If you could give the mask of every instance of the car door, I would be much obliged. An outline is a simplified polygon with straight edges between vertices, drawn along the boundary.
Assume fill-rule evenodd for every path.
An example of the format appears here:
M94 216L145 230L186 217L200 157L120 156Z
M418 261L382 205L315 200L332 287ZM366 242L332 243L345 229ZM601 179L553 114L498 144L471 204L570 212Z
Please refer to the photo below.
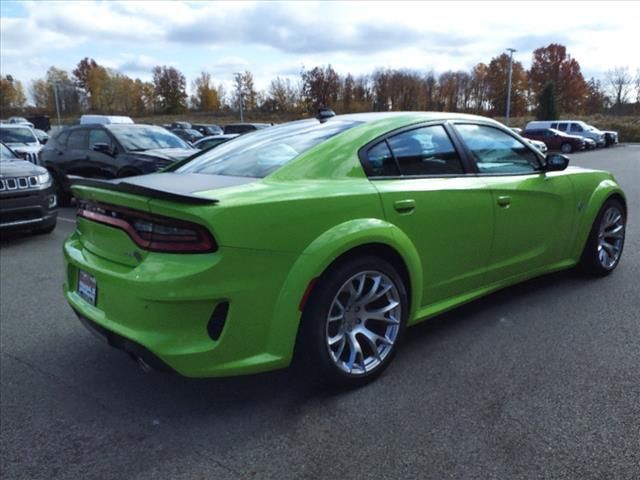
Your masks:
M103 178L108 179L116 177L118 167L115 156L116 151L115 142L108 132L101 128L90 128L88 134L89 154L92 173L92 178ZM96 150L96 144L104 144L109 145L110 153Z
M415 127L392 134L371 144L360 156L373 184L380 193L386 219L407 235L419 253L424 277L421 308L478 288L483 284L493 233L493 217L491 193L484 179L465 173L465 168L444 125L440 124Z
M90 162L88 147L87 129L83 128L79 128L71 131L67 140L66 148L64 156L64 160L65 165L64 169L66 174L75 176L92 177L92 168Z
M561 172L541 172L541 157L509 133L493 126L469 123L455 124L455 129L466 148L467 153L476 165L479 177L486 181L491 191L495 218L495 235L488 264L487 279L491 284L519 275L528 273L563 260L568 253L574 217L573 187L568 177Z

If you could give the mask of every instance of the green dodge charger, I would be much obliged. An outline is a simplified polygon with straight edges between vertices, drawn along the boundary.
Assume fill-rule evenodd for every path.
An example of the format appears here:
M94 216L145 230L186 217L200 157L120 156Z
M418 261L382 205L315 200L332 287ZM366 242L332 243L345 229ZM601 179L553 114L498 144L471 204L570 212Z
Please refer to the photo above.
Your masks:
M326 113L318 117L280 125L243 136L162 173L112 180L79 180L72 188L78 202L77 229L63 244L67 270L64 295L83 323L112 345L129 353L144 366L169 369L190 377L249 374L288 366L294 358L320 378L348 385L366 384L382 372L391 361L407 327L493 291L539 275L577 265L590 274L604 276L615 270L623 249L627 211L624 193L610 173L567 166L567 157L555 154L544 156L503 125L486 118L461 114L389 112L334 116Z

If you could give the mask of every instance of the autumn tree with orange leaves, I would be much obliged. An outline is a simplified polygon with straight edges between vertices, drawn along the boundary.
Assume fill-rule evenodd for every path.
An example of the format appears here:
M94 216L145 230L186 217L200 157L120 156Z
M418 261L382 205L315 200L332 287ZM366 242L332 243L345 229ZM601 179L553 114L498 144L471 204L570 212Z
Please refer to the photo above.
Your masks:
M529 78L533 94L539 96L547 83L552 82L555 87L558 108L561 114L574 113L581 113L584 109L589 89L587 83L582 75L580 66L577 60L567 53L566 47L560 44L553 43L545 47L534 50L532 63L529 72Z

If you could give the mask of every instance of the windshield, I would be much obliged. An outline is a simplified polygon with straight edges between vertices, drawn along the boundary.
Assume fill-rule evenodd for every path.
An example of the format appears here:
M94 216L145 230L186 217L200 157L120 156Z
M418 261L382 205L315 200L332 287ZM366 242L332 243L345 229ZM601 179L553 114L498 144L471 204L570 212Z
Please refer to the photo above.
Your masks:
M38 141L31 129L27 127L13 127L9 128L0 128L0 140L5 143L12 144L29 144L38 143Z
M261 178L266 176L304 152L333 136L359 124L360 122L341 120L337 120L321 123L314 119L298 121L259 130L242 136L205 153L177 170L181 173L202 173L218 175L253 177Z
M18 159L9 148L4 145L4 144L0 143L0 161L10 161Z
M182 140L172 133L161 127L147 126L134 126L124 127L110 128L110 130L127 151L141 151L153 149L174 148L179 148L190 149L191 147Z

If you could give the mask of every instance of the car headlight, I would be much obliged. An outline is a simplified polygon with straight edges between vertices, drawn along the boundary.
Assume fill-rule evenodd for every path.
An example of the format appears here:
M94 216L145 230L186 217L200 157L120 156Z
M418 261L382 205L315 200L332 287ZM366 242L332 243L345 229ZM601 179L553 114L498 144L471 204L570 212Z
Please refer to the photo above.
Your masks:
M38 182L41 188L47 188L51 186L52 184L52 178L48 171L44 173L39 175L38 176Z

